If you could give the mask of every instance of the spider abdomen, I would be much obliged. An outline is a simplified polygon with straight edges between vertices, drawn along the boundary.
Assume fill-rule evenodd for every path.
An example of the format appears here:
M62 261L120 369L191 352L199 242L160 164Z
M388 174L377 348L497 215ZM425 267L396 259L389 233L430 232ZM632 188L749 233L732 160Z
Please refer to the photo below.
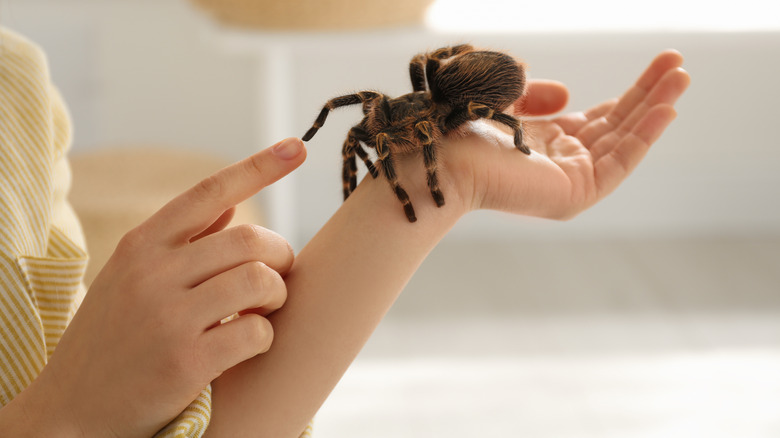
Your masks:
M456 107L463 106L471 102L479 103L498 110L503 110L511 105L522 95L525 84L524 67L512 57L501 52L483 51L471 51L456 57L440 67L432 77L431 89L434 101L447 103Z

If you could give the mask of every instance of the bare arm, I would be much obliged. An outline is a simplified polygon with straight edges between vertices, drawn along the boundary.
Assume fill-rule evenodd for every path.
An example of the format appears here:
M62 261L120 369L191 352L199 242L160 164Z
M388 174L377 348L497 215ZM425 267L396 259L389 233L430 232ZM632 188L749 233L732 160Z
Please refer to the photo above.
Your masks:
M296 258L290 272L286 277L288 298L284 307L269 317L275 330L274 343L269 351L226 372L213 385L214 409L208 431L215 436L241 436L248 433L245 423L251 421L251 437L297 437L319 408L423 260L466 210L452 190L447 190L447 205L440 209L436 208L429 194L422 190L424 182L410 191L418 208L418 221L410 225L386 180L368 177Z

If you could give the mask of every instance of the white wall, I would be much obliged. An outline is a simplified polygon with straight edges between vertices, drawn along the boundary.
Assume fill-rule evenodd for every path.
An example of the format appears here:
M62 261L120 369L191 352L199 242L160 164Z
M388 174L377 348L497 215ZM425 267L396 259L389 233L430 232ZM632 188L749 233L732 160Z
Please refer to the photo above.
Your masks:
M0 0L0 23L26 35L43 46L49 57L54 81L62 91L71 109L75 127L74 153L98 147L143 144L160 144L215 152L233 158L241 157L254 141L253 118L254 95L246 89L252 85L252 61L223 54L201 38L203 19L182 0Z
M328 97L365 88L377 88L391 95L409 92L406 64L415 52L462 40L510 51L529 63L531 76L563 80L573 91L569 109L580 110L624 91L658 51L672 46L685 54L693 84L678 105L679 117L632 177L609 199L571 222L563 224L540 223L488 213L476 213L462 222L450 238L565 237L702 234L780 235L780 141L774 131L778 116L780 64L780 33L540 33L445 35L416 30L347 35L266 35L251 37L221 34L182 0L107 1L93 0L7 0L0 3L0 22L39 41L50 54L54 78L70 103L76 126L75 152L117 144L163 144L212 151L234 160L260 147L270 131L277 135L278 126L270 126L262 74L266 66L249 53L289 43L291 72L289 109L288 135L302 135ZM292 232L297 241L306 241L340 204L340 147L347 129L359 120L359 111L346 109L332 116L309 147L310 159L287 186L294 197L291 209L299 220Z

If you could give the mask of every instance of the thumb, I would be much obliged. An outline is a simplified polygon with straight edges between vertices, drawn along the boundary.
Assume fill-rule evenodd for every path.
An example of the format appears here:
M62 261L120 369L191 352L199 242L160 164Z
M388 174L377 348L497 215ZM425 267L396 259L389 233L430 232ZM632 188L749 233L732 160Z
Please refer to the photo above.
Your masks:
M535 79L527 81L525 93L516 101L513 108L516 115L537 116L544 116L553 114L563 110L567 103L569 98L568 88L562 83L552 80Z
M144 224L150 234L171 243L185 242L204 231L229 209L285 176L302 164L306 157L306 151L301 140L297 138L288 138L247 158L225 168L200 182L165 205Z

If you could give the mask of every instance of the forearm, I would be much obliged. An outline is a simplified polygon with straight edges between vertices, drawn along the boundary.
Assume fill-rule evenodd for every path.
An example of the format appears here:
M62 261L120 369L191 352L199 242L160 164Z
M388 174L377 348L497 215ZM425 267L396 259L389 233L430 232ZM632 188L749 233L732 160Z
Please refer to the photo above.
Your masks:
M436 208L424 186L409 191L419 216L417 223L409 223L385 179L367 177L333 217L300 253L286 278L288 298L284 307L269 317L275 329L274 343L268 352L243 363L223 374L213 385L214 408L209 432L216 436L239 436L249 430L257 437L297 437L322 404L425 257L466 210L453 195L442 208Z

